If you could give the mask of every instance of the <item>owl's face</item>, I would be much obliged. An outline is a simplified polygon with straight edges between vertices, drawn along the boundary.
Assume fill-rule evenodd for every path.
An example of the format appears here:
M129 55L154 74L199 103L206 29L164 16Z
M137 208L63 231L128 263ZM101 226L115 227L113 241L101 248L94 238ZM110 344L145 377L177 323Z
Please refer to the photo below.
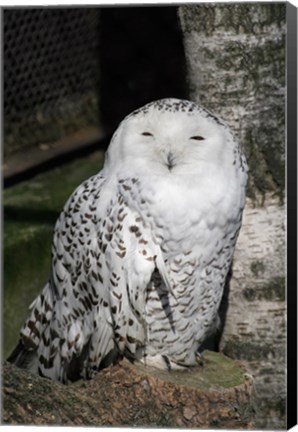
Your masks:
M117 130L111 143L108 153L108 161L109 169L123 170L131 170L139 172L143 175L166 175L191 174L198 173L204 166L206 170L218 164L225 164L232 156L234 146L233 139L227 127L219 120L207 111L192 102L173 99L164 99L147 105L126 117Z

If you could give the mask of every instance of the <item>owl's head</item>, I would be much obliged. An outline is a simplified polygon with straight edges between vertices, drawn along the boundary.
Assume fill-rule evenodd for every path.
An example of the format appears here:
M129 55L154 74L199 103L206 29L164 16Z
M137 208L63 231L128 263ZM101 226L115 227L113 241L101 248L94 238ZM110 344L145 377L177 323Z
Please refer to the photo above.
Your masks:
M106 156L105 168L110 173L133 174L152 175L173 175L197 173L204 168L208 169L214 166L233 162L234 151L237 144L227 126L217 117L202 107L191 101L169 98L152 102L128 115L120 124L113 137Z

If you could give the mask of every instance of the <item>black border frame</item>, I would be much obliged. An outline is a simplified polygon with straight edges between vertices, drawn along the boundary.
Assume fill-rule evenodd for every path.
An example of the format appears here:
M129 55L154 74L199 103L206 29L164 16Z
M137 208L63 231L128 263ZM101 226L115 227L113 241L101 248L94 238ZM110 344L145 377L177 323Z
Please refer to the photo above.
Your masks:
M286 107L287 113L287 304L288 308L287 313L287 429L291 428L297 424L297 8L293 5L287 2L286 9L287 37L286 45L287 65L286 75L287 83L287 103Z

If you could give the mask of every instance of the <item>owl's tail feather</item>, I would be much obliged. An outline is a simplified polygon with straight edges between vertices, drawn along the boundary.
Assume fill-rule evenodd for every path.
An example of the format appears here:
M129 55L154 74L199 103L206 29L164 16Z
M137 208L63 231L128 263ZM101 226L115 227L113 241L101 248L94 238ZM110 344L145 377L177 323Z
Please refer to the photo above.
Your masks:
M36 349L27 349L24 345L21 339L18 343L16 346L8 357L7 360L9 362L16 365L18 367L29 370L35 373L36 373L37 369L37 354Z
M34 373L38 373L38 355L37 350L41 340L41 336L51 317L53 306L53 296L50 282L48 282L38 297L34 301L29 308L31 312L20 332L20 338L18 343L7 359L8 362L12 363L21 368L29 370Z

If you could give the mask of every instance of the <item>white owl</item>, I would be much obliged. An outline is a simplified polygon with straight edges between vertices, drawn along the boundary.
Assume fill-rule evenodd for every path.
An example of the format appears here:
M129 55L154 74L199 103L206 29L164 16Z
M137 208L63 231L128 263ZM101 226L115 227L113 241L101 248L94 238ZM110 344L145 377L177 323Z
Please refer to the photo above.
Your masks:
M170 369L185 368L196 364L198 350L214 325L241 224L247 178L247 167L245 158L228 128L222 121L205 109L190 101L174 99L162 99L148 104L129 115L122 122L112 138L102 171L80 185L68 200L56 224L52 249L52 265L50 279L32 305L30 315L21 330L21 338L9 360L46 377L64 382L82 377L90 378L101 368L114 363L123 356L158 367Z

